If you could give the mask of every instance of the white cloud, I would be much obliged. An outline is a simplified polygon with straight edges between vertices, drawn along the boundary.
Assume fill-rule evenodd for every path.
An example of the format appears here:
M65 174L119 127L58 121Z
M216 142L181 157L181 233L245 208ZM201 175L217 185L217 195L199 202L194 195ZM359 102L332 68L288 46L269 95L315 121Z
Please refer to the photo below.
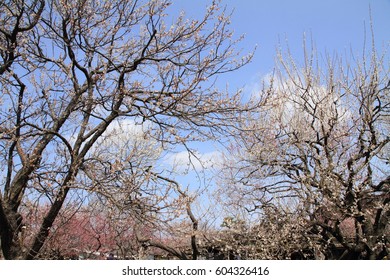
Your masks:
M148 129L147 125L141 125L130 119L117 119L109 125L105 131L91 148L90 151L90 156L107 160L136 161L137 165L143 165L147 164L150 165L154 162L161 156L162 150L161 146L153 139L148 134ZM71 141L75 142L75 136L71 136Z
M262 90L265 88L269 87L273 78L273 72L270 72L264 75L259 72L251 78L251 81L245 85L244 90L249 99L254 98L254 99L258 99L261 95Z
M182 172L195 171L199 172L219 167L221 162L222 156L220 152L216 151L208 152L204 153L196 152L192 154L187 151L184 151L176 153L170 153L165 157L164 162L170 166L174 170L178 172Z

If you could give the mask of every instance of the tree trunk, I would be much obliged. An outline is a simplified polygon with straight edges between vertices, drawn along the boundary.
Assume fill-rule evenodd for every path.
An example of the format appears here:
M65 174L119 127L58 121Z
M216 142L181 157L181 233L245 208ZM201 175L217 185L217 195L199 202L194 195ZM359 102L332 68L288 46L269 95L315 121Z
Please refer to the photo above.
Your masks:
M1 246L2 252L5 259L21 259L23 255L22 245L19 238L19 233L21 233L22 227L22 219L21 215L10 210L0 207L0 224Z

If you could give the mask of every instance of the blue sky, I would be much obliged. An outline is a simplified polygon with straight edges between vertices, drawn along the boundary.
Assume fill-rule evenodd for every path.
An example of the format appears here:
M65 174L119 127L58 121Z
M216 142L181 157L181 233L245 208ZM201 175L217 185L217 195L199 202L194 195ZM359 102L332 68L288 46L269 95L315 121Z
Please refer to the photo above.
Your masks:
M255 83L257 79L271 71L274 65L276 49L281 42L284 47L286 40L295 58L299 60L303 53L302 48L304 34L314 42L318 51L322 53L326 52L331 53L336 52L340 54L347 52L351 49L360 54L364 44L364 33L366 28L368 36L370 29L370 8L373 21L374 33L377 46L380 50L384 44L390 44L390 0L249 0L222 0L222 5L226 6L228 11L233 10L231 29L235 31L236 35L245 34L246 36L240 47L249 52L257 45L257 51L251 64L246 66L233 74L234 79L226 77L232 88L246 86ZM185 11L188 16L201 16L210 1L206 0L175 0L173 6ZM222 75L221 82L225 79ZM371 37L367 37L368 43Z
M303 40L305 35L308 40L312 40L319 54L334 53L341 55L349 54L352 49L356 56L361 56L366 34L366 44L371 45L370 20L370 9L372 20L376 46L379 51L387 47L390 52L390 0L244 0L221 0L222 6L226 6L227 11L233 11L231 23L231 27L237 37L245 33L245 37L239 46L245 54L251 51L257 46L256 52L252 62L237 71L220 76L218 84L222 86L229 85L229 89L233 91L242 88L249 93L261 83L261 78L271 72L275 64L275 56L278 47L286 48L287 44L294 58L299 62L303 56ZM190 17L201 17L211 0L173 0L174 9L183 10Z

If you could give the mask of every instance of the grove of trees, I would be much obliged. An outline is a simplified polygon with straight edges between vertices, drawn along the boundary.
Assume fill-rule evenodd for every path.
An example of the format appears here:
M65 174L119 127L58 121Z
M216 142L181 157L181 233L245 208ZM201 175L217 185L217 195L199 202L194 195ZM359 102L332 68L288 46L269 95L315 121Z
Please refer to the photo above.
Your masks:
M219 1L212 1L201 19L187 19L184 12L172 17L170 0L71 1L67 0L7 0L0 3L0 239L1 253L4 259L52 259L103 256L114 252L117 258L145 258L148 252L181 259L214 258L255 259L323 258L332 259L388 259L390 247L390 176L389 172L390 80L388 60L375 51L375 46L359 60L333 57L321 61L313 51L305 51L304 65L299 65L288 53L278 56L279 64L260 92L246 101L241 91L233 93L217 86L224 73L235 71L250 62L253 54L241 54L238 50L242 37L236 38L229 28L230 15ZM214 194L206 199L209 207L201 207L203 190L181 185L176 172L163 164L165 155L180 148L186 150L189 158L199 160L190 145L204 141L219 143L223 151L213 179Z

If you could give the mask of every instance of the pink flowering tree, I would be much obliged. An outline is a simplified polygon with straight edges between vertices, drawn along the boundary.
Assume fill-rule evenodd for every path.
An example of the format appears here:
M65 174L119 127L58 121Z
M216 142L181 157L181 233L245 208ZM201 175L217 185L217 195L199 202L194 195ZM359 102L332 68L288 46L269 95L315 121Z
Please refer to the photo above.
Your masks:
M104 259L110 254L114 254L118 258L122 259L129 258L138 258L140 249L140 245L137 241L134 228L135 220L128 216L120 216L116 213L106 209L97 211L96 207L92 207L92 205L82 207L72 204L63 208L50 230L50 235L37 258L52 259L76 259L81 258ZM28 248L33 239L32 238L39 229L39 223L46 212L49 205L38 208L24 208L24 220L28 226L23 227L21 240L23 248ZM152 235L152 231L145 228L138 228L144 237Z

